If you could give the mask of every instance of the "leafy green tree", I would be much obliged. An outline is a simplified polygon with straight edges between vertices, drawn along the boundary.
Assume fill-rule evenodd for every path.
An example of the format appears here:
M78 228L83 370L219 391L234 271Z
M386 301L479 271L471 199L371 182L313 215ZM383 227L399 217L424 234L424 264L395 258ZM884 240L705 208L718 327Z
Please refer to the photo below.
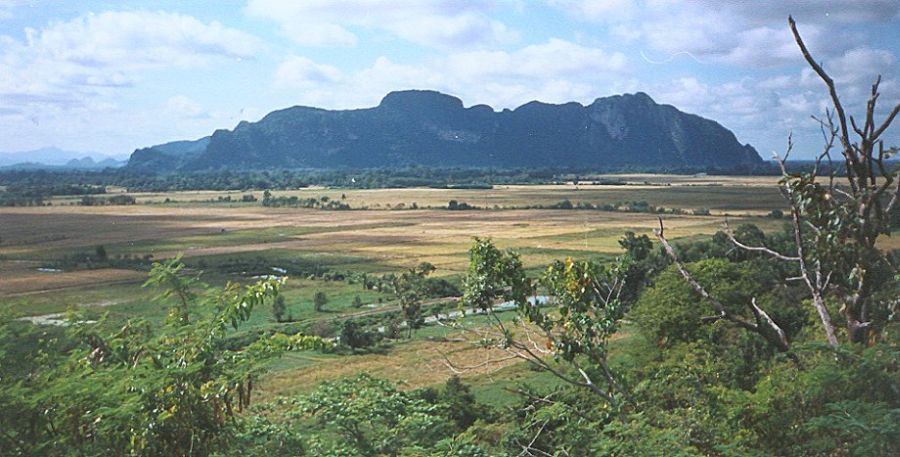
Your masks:
M375 343L375 335L361 327L359 323L351 319L347 319L341 325L341 329L339 339L341 344L355 350L356 349L368 347Z
M100 262L105 262L108 258L107 252L104 246L102 245L98 245L95 249L95 258Z
M407 327L407 337L411 337L413 331L419 328L424 321L421 311L422 300L427 296L427 287L426 278L436 269L433 265L426 262L422 262L417 266L402 273L398 276L392 277L391 284L392 290L400 305L402 317Z
M404 449L413 449L417 447L431 447L443 438L453 435L453 423L442 414L442 408L397 390L385 381L362 375L357 377L324 384L311 394L295 402L298 412L311 415L315 420L319 429L310 442L310 451L316 455L400 455Z
M469 251L469 264L464 281L464 291L462 302L466 305L482 311L492 310L495 303L500 300L507 301L515 301L522 306L527 302L527 297L532 293L533 289L531 282L524 273L524 266L516 252L499 250L489 239L482 239L476 237Z
M252 310L277 296L281 281L267 280L243 287L231 282L220 290L182 276L183 264L177 258L168 262L154 264L147 285L165 287L159 298L171 304L172 317L158 331L145 321L133 320L113 328L103 321L91 324L73 322L65 331L66 346L56 362L31 366L27 376L10 385L5 378L0 380L0 403L5 411L11 395L28 401L13 405L24 422L3 430L2 449L4 455L207 455L226 448L234 431L231 424L236 415L250 404L255 379L268 359L290 349L299 348L309 349L327 346L321 339L302 335L289 336L278 334L258 340L243 348L231 349L225 343L230 328L235 329L248 319ZM207 311L195 314L194 308ZM45 344L44 351L54 348Z
M656 278L653 286L645 290L637 302L631 315L638 324L645 335L651 338L659 347L667 347L680 342L691 342L701 339L720 338L724 329L722 325L702 325L704 317L714 315L714 310L702 302L702 297L687 284L675 267L670 267ZM732 313L738 313L744 308L737 304L749 302L753 297L760 294L765 290L766 284L757 281L757 276L750 266L742 266L723 259L707 259L688 265L688 269L695 278L705 284L708 290L722 300Z
M274 300L272 304L272 311L273 315L277 322L284 322L287 309L283 296L279 295Z
M449 378L439 393L437 399L441 404L446 406L449 417L456 425L458 430L462 431L467 429L478 420L487 418L488 412L486 408L477 402L474 395L471 391L470 387L462 382L459 377L454 375Z
M900 357L896 346L879 344L862 350L845 346L835 348L819 345L801 348L806 368L798 370L791 364L781 363L756 385L754 391L738 405L750 426L755 446L769 454L804 456L809 455L845 455L852 456L897 455L900 450L900 437L897 418L900 411L900 369L897 364Z
M534 287L526 277L521 260L515 252L498 250L489 240L476 239L470 251L470 264L465 281L463 304L487 311L499 333L494 343L512 355L525 360L538 369L547 371L570 385L586 388L616 408L620 406L619 385L607 361L609 339L617 330L626 308L620 299L628 264L625 258L611 265L602 266L592 262L579 262L569 259L552 263L541 278L540 283L547 291L551 300L549 309L527 300ZM515 302L521 320L523 336L518 338L493 311L493 304L499 297ZM561 363L574 373L559 368L554 362Z
M512 420L509 431L503 435L503 444L507 455L533 455L537 456L552 455L599 455L594 451L597 441L602 438L601 432L605 424L612 419L607 402L598 401L597 396L584 388L568 387L549 389L538 389L538 386L523 386L518 390L522 400L515 408L517 413Z
M229 427L229 437L227 445L216 454L216 456L279 457L292 457L308 455L306 438L301 427L297 427L295 421L272 417L278 412L270 404L266 404L253 414L237 415Z
M633 231L626 231L623 236L623 238L618 241L619 245L623 248L633 261L644 261L651 253L653 248L653 244L649 237L645 234L637 237Z
M643 287L648 283L651 277L667 265L667 259L653 251L653 243L647 235L636 236L633 231L626 231L623 236L618 242L623 249L628 260L628 265L623 288L619 298L628 306L634 303Z
M315 311L319 312L323 311L324 307L328 302L327 295L322 291L316 291L313 297L313 302Z
M611 438L599 440L596 449L597 455L624 456L649 456L653 455L677 457L701 457L709 455L698 449L690 443L690 429L675 427L657 427L644 415L631 416L629 422L614 422L606 426L602 431Z

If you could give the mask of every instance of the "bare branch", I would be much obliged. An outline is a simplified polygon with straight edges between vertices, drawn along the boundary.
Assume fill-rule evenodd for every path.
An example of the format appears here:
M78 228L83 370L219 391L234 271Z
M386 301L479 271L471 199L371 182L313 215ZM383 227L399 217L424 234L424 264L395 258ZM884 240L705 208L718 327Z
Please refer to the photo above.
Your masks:
M732 321L745 328L756 331L754 325L741 319L733 320L733 316L730 317L724 305L707 292L693 277L687 270L664 235L664 228L662 218L658 218L660 227L659 229L655 229L654 233L663 246L667 254L682 276L694 290L706 300L713 305L714 310L723 318Z
M804 253L802 226L800 219L800 210L796 202L791 196L790 200L791 206L791 216L794 238L799 259L799 263L801 272L801 276L810 292L812 296L814 306L823 324L829 344L836 347L838 344L833 323L822 296L821 282L817 280L815 285L811 279Z
M848 176L851 187L854 193L857 191L857 185L853 177L859 164L859 160L849 141L849 137L847 121L847 117L838 96L833 80L813 58L799 34L796 24L793 18L789 16L788 21L795 40L799 47L803 56L807 62L824 82L828 88L838 119L841 134L839 138L843 147L843 153L848 164L847 171Z
M454 373L458 375L470 371L496 364L500 364L506 361L519 358L515 355L510 355L505 357L489 359L477 364L472 365L460 366L453 363L445 353L439 351L437 352L442 356L444 365Z
M894 119L900 112L900 104L897 104L892 110L887 117L881 126L873 131L870 137L871 138L875 139L879 138L882 133L891 125Z
M770 317L765 311L758 307L755 296L751 300L750 307L758 323L758 327L763 336L771 342L777 342L776 346L783 352L789 351L789 344L785 333Z
M577 370L584 380L584 382L577 381L552 367L548 362L541 357L533 353L528 347L519 344L515 344L516 348L526 352L527 358L524 354L518 353L523 359L549 372L560 379L575 386L587 387L592 391L605 399L613 405L615 405L615 399L610 392L605 391L593 382L586 372L575 364Z
M655 229L654 233L659 240L667 254L671 259L679 272L692 288L713 306L718 315L701 318L704 322L719 320L726 320L735 324L740 327L758 334L764 338L771 344L784 353L790 348L784 331L762 310L755 304L755 297L749 306L755 317L756 323L752 323L738 316L731 314L724 305L703 288L687 270L664 235L664 227L662 218L659 218L659 229Z
M506 344L505 339L506 329L501 330L501 338L488 338L486 333L479 333L472 329L460 328L463 332L473 334L480 340L502 340L505 344L495 346L509 354L503 357L488 358L481 363L465 366L460 366L453 363L444 353L438 352L442 357L444 365L454 373L458 374L515 359L520 359L539 369L548 372L567 383L579 387L584 387L601 396L612 405L616 405L615 397L594 383L584 370L574 364L584 381L580 381L562 372L551 365L545 358L546 354L538 354L542 350L532 351L527 344L512 340Z
M550 419L544 421L544 422L539 429L530 442L526 446L522 446L523 450L519 455L519 457L522 457L526 455L532 456L531 451L534 450L544 455L553 457L552 456L541 450L533 448L534 444L544 430Z
M737 240L729 228L726 221L726 234L733 244L742 249L755 252L762 252L781 260L791 262L799 262L801 258L797 257L787 256L764 246L749 246Z

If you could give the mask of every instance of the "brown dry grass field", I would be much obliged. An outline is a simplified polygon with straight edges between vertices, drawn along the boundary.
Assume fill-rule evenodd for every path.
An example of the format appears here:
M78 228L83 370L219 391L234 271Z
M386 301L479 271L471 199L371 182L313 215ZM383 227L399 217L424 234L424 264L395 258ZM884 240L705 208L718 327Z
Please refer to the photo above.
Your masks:
M426 261L438 266L438 275L460 274L466 266L466 252L474 236L493 238L500 246L519 249L528 265L537 266L567 255L614 255L620 252L617 241L625 230L649 234L658 223L654 214L575 210L519 209L501 210L449 211L442 209L386 210L401 204L445 209L448 200L455 199L486 208L549 205L565 200L601 204L642 200L659 207L691 209L702 207L712 209L712 216L664 215L669 232L674 237L713 234L727 217L735 224L748 219L768 229L777 229L782 222L760 216L782 205L773 177L614 175L602 177L631 185L580 185L498 186L491 190L403 189L356 190L312 188L274 193L312 198L342 198L354 208L367 207L371 210L333 211L265 207L255 204L202 202L226 194L236 197L247 192L174 192L155 194L135 194L139 203L169 198L182 203L92 207L61 205L30 208L1 208L0 218L0 308L5 297L56 292L68 288L90 288L131 281L138 284L144 273L112 268L82 271L38 272L40 265L72 254L92 252L95 246L103 245L111 257L129 255L165 258L181 253L189 258L277 252L317 256L355 256L377 266L374 271L390 272Z
M317 254L361 255L398 268L408 267L422 261L432 262L442 270L459 273L465 262L464 254L474 236L494 238L501 246L535 251L540 256L529 260L541 264L540 252L579 251L614 254L620 251L617 241L625 230L648 234L658 223L654 214L564 210L454 211L438 210L378 211L330 211L307 209L264 208L259 206L174 208L152 205L94 207L61 206L1 209L0 216L3 243L0 247L2 279L28 278L36 290L42 289L42 278L63 276L59 274L36 274L34 269L21 267L26 261L34 262L71 252L91 252L94 246L104 245L111 255L129 250L138 254L151 254L158 259L182 253L187 257L206 256L280 249ZM724 218L715 216L666 215L667 228L674 237L713 233L721 227ZM98 270L97 278L112 279ZM0 294L11 293L4 288Z
M468 378L489 375L522 360L510 359L506 353L498 349L491 350L479 348L469 342L452 340L441 341L414 340L404 344L399 344L389 352L361 354L339 357L311 357L309 366L299 370L281 370L269 377L259 386L262 399L275 395L287 395L309 391L324 381L364 373L402 383L402 387L411 389L443 383L454 374L444 363L444 356L448 357L457 366L478 366L461 372L460 378Z
M574 203L583 202L599 205L630 201L647 201L654 205L672 208L692 209L701 207L710 209L713 214L733 213L758 215L783 205L775 177L710 176L637 174L633 175L605 175L594 180L614 181L625 184L603 185L582 182L578 184L568 183L553 185L499 185L491 189L443 189L421 188L387 189L351 189L311 187L293 190L273 191L274 196L296 196L300 199L326 197L344 202L355 208L386 209L402 204L408 207L414 203L419 207L444 208L451 199L486 208L510 208L540 205L551 205L567 198ZM204 203L226 197L238 200L245 194L253 194L258 198L262 198L262 189L241 191L195 191L140 193L129 193L140 203L162 203L167 199L176 204ZM58 197L52 200L54 205L76 204L80 197ZM109 189L115 194L124 189ZM746 198L750 191L755 198Z

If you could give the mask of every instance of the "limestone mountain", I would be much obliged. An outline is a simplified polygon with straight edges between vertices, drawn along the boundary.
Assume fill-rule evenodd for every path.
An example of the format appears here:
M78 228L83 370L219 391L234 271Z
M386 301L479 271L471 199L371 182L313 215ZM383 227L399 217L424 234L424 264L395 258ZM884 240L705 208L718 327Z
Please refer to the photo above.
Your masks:
M412 90L389 93L377 107L352 110L329 110L298 106L272 112L257 122L241 122L232 130L218 130L210 137L193 142L170 143L136 151L129 165L136 168L198 170L209 169L310 168L355 168L407 166L529 168L533 167L619 169L626 167L649 169L696 168L730 168L761 164L762 160L752 146L739 143L733 133L714 121L680 111L673 106L656 104L649 96L641 92L600 98L587 106L572 102L561 105L531 102L512 110L497 111L486 105L464 106L460 99L434 91Z

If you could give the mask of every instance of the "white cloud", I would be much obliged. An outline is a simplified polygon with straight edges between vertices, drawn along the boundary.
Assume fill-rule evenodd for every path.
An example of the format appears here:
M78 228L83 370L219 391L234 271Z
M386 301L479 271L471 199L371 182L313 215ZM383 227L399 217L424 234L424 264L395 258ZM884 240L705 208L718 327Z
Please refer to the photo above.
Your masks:
M12 12L18 7L25 3L25 0L0 0L0 19L9 19L14 17L16 15Z
M184 95L176 95L168 99L166 103L166 107L169 112L177 116L183 117L194 118L206 117L208 114L201 104L194 100Z
M841 56L824 63L826 68L837 83L854 84L871 84L878 74L886 76L894 76L896 58L890 51L863 47L858 47L847 51Z
M259 40L248 34L224 26L217 22L203 23L190 16L171 13L138 11L89 14L64 22L53 22L41 29L26 28L24 41L0 36L0 95L7 106L22 110L25 106L50 104L65 108L85 104L92 97L106 93L111 89L132 85L141 71L170 67L187 67L206 63L216 59L250 59L261 46Z
M499 43L510 43L518 40L518 34L499 21L490 18L487 13L493 6L492 2L477 1L467 2L403 0L350 0L344 1L322 0L307 0L295 2L285 2L277 0L248 0L246 10L249 15L271 19L278 23L284 35L301 45L314 46L353 46L360 40L354 30L383 30L410 42L429 47L444 49Z
M604 1L588 0L548 0L547 3L555 7L565 11L574 17L592 22L611 23L620 22L633 19L638 15L642 6L635 1L631 0L608 0Z
M765 136L787 134L791 129L790 124L816 113L815 111L798 111L815 105L800 106L801 102L808 102L805 98L799 99L792 94L783 96L774 91L761 89L761 85L771 85L772 81L768 80L761 81L750 78L719 84L710 84L693 77L683 77L648 88L648 92L660 103L670 104L683 111L696 114L719 122L729 128L733 128L741 141L747 141Z
M747 77L738 81L715 84L693 77L677 78L671 81L656 84L646 89L660 102L671 104L682 110L713 119L734 130L740 140L750 142L758 147L766 145L778 145L777 150L781 153L782 143L789 133L793 132L798 157L810 157L822 147L822 140L817 124L810 116L823 116L826 108L831 109L831 102L825 85L811 69L804 68L793 73L761 78ZM866 48L856 48L848 51L838 57L824 62L825 67L836 82L840 97L848 116L855 116L857 120L863 117L871 86L877 72L886 76L879 89L881 94L878 116L884 116L886 112L900 97L900 86L895 76L896 57L888 51ZM896 143L899 133L896 128L887 132L885 139L888 144ZM765 158L772 152L771 147L759 150Z
M795 93L779 97L778 102L779 108L798 115L809 115L818 112L818 104L819 100L816 99L808 93Z
M845 25L866 22L885 22L897 17L900 6L896 1L882 0L861 3L854 0L835 0L820 2L797 0L767 3L763 6L753 2L685 2L669 0L617 0L613 2L602 2L590 0L547 0L549 4L568 12L573 19L609 25L610 36L630 41L641 40L654 50L668 54L687 53L699 61L722 63L752 68L769 67L797 63L799 55L787 25L787 16L793 14L808 46L821 58L833 57L861 44L863 38L860 34L847 31Z
M563 40L553 38L542 44L531 45L512 52L498 51L475 51L452 54L447 57L445 67L454 74L472 83L488 78L539 80L554 78L567 78L582 79L586 77L608 75L618 75L626 72L627 64L625 56L619 52L610 53L598 48L586 47Z
M275 73L276 86L286 88L303 88L300 102L334 108L354 108L373 105L386 93L392 90L414 88L438 89L459 96L467 103L486 103L496 107L513 107L535 99L547 102L592 101L600 92L607 93L617 87L622 88L634 82L629 78L629 67L623 54L580 45L558 39L551 39L543 43L527 46L510 52L481 50L457 52L434 58L418 65L401 64L383 56L376 59L368 68L355 72L344 72L334 67L315 62L305 57L290 56L281 63Z
M334 66L319 64L307 58L299 56L289 56L277 67L275 78L275 83L280 86L293 87L305 87L313 85L338 83L343 77L342 72Z
M243 32L228 28L217 22L205 24L190 16L172 13L171 12L106 12L98 14L88 14L67 22L56 22L40 30L26 29L26 47L29 52L58 61L70 62L87 66L125 66L135 68L194 64L198 60L212 57L249 58L260 48L258 40Z

